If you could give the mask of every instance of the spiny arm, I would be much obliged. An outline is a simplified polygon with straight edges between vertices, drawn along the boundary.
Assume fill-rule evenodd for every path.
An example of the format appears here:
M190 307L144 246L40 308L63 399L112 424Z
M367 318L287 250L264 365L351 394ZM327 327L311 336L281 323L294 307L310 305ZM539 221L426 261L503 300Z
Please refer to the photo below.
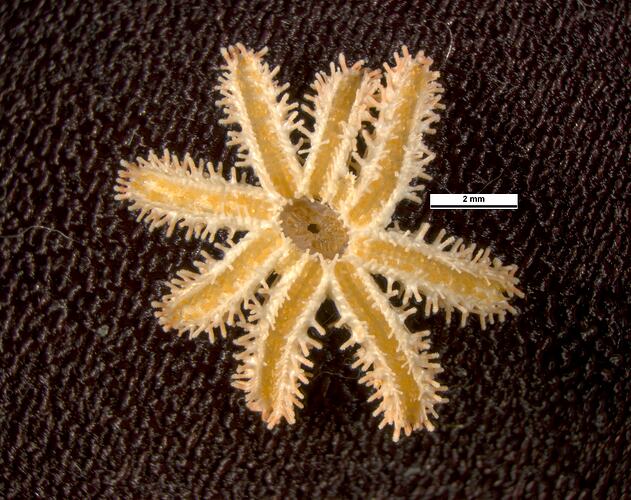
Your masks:
M353 367L360 367L367 374L359 381L376 389L370 400L382 399L374 414L375 416L384 413L380 428L391 423L394 428L393 440L397 442L402 429L408 436L414 429L425 427L429 430L434 429L429 416L437 417L434 405L445 400L437 393L444 389L433 377L442 370L438 364L432 361L437 355L428 353L429 343L426 339L428 331L412 334L406 328L400 314L395 312L388 299L379 289L369 273L347 260L336 263L331 291L341 316L339 323L348 325L351 330L351 337L342 349L358 343L357 360Z
M347 252L357 258L369 272L382 275L391 281L399 281L405 288L404 300L413 295L418 301L425 299L425 314L436 313L440 309L445 309L448 323L455 308L460 312L463 326L469 314L478 315L483 329L488 318L492 324L495 315L503 322L506 312L517 312L509 303L509 299L515 295L523 298L523 293L517 288L518 280L515 276L516 265L504 266L499 259L489 259L490 250L476 249L476 245L465 246L462 240L454 237L445 238L445 231L441 230L433 242L429 243L423 241L430 225L424 222L417 234L403 234L393 231L368 231L354 236Z
M299 147L291 143L290 133L300 125L296 121L297 114L294 110L298 104L288 104L288 95L283 93L289 85L279 86L273 80L279 68L272 70L262 59L268 49L254 53L240 44L221 50L225 60L224 71L217 88L223 97L216 103L222 106L227 116L220 123L231 125L236 125L239 129L229 131L229 145L236 145L239 149L237 166L252 166L262 185L269 192L277 193L286 198L294 198L301 172L297 152Z
M177 278L170 282L170 292L159 301L152 304L156 309L156 316L165 329L176 329L180 335L188 331L193 337L204 331L208 333L211 341L215 340L213 328L218 328L225 337L225 324L239 324L245 321L240 307L252 297L274 270L276 264L288 250L290 244L276 229L264 229L248 233L222 260L216 261L204 252L205 260L195 263L198 272L180 270Z
M186 238L189 239L193 234L198 237L211 237L219 228L229 228L233 230L247 230L272 224L278 210L278 202L259 188L235 181L236 172L232 171L232 180L228 181L214 171L211 164L195 163L187 153L183 161L165 150L163 157L159 159L152 151L146 160L139 157L136 163L121 161L123 169L119 171L116 199L131 201L130 210L140 210L138 221L145 220L149 221L149 230L167 225L167 236L171 235L177 225L186 228Z
M311 326L324 333L315 319L316 312L325 297L327 286L326 274L320 260L308 254L303 254L293 247L276 268L279 278L268 291L268 299L262 304L253 300L253 314L258 323L248 327L249 332L235 342L246 349L236 357L241 361L233 384L246 392L247 405L251 410L261 412L263 420L267 422L269 428L274 427L283 418L292 425L295 420L295 406L302 407L301 400L303 396L298 386L309 382L303 366L312 367L312 362L307 359L311 347L320 348L320 343L308 335L307 330Z
M405 197L415 199L414 191L422 188L408 186L414 177L430 179L422 168L434 158L423 142L423 135L435 132L430 125L440 119L434 110L443 107L439 102L442 88L436 81L440 73L430 71L431 59L425 57L422 52L413 58L404 46L401 55L395 54L396 66L391 68L385 64L387 85L381 88L380 101L377 107L379 114L374 134L363 134L368 148L366 158L355 157L361 168L361 175L353 194L347 216L349 223L359 227L371 224L377 227L386 227L397 203Z
M315 82L311 85L316 95L308 95L304 98L313 102L313 107L303 104L303 110L314 117L315 123L313 131L304 131L311 145L303 151L309 152L305 165L305 176L302 191L310 197L334 205L343 198L337 194L340 186L347 182L352 182L353 178L348 168L348 162L352 153L356 150L356 140L363 122L374 121L368 110L375 104L373 95L377 88L379 72L370 72L363 70L361 61L348 68L343 55L339 55L339 67L331 63L330 74L322 73L317 74Z

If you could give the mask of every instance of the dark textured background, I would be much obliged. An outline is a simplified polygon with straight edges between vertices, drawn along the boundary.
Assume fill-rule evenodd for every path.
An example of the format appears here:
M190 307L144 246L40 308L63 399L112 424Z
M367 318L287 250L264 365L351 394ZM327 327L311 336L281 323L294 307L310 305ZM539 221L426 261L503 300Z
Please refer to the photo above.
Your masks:
M107 7L79 1L0 3L0 234L11 237L0 239L0 496L247 497L275 496L408 498L423 497L624 497L631 488L631 419L629 413L629 157L629 11L627 2L568 1L552 6L545 2L396 1L362 2L218 2L196 7L186 2L113 2ZM271 62L282 65L281 80L292 82L292 95L300 97L315 74L342 50L351 61L364 57L375 68L403 44L431 55L442 75L447 107L431 145L436 152L429 192L516 192L521 196L517 211L430 212L427 205L401 207L402 224L415 226L423 218L479 244L488 245L506 262L518 264L526 299L514 302L522 313L482 333L473 321L463 329L445 326L442 317L417 321L433 329L433 349L440 353L450 402L439 407L439 429L392 443L390 430L379 431L364 388L338 348L346 334L330 330L297 424L266 431L258 416L245 409L243 394L229 386L236 349L229 341L190 340L162 332L149 307L178 268L190 265L204 245L146 230L112 196L119 161L166 147L179 154L230 161L214 100L220 47L240 41L256 49L269 45Z

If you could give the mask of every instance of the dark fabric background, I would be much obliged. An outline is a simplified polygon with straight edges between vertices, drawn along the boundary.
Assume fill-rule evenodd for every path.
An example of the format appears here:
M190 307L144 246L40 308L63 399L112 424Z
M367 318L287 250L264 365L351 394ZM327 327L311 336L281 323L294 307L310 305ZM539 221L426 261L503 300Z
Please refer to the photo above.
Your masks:
M0 320L0 497L353 497L357 498L502 497L630 498L631 424L629 404L629 127L629 4L580 1L558 2L383 1L255 2L86 2L2 2L0 10ZM405 228L424 220L488 247L507 263L517 263L526 298L515 302L521 314L484 332L472 321L464 328L445 325L442 315L415 323L432 329L433 349L440 354L450 402L439 407L438 429L392 443L390 429L379 431L366 390L348 363L352 353L338 351L347 334L330 328L296 425L267 431L258 416L245 408L243 394L229 385L237 348L228 340L186 339L161 331L149 304L165 291L164 282L211 246L147 231L112 195L119 161L167 147L178 154L230 162L215 94L221 47L240 41L253 48L270 47L269 61L283 66L279 78L292 84L291 96L300 97L318 71L343 51L351 62L364 57L373 68L388 60L402 44L428 52L441 72L447 106L431 144L438 157L431 165L428 192L518 192L521 206L515 211L430 211L427 204L402 206L397 215Z

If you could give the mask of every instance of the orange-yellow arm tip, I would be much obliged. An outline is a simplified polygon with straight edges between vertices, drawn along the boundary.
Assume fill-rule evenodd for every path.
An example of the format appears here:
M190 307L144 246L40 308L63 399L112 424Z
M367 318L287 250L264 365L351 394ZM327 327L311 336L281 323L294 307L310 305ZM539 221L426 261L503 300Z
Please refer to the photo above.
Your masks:
M225 324L240 324L245 321L241 308L243 303L248 302L274 270L276 264L287 251L289 244L275 228L249 232L220 262L212 260L206 254L206 261L196 262L197 272L183 270L178 273L178 277L170 282L170 291L161 301L153 303L160 323L166 329L176 329L180 334L188 332L194 337L203 331L208 333L211 341L214 340L214 329L218 328L225 337Z
M287 86L278 86L273 79L279 68L271 70L262 58L266 51L252 52L240 44L222 50L225 63L217 90L223 95L217 103L224 108L226 116L220 123L239 127L229 132L229 144L239 146L239 160L236 165L253 167L263 187L270 192L277 193L286 198L295 196L301 171L297 151L300 147L291 143L290 134L300 124L296 122L297 114L294 110L298 105L288 103L288 95L283 93Z
M415 198L409 184L413 177L430 178L424 171L424 165L433 159L433 155L423 143L424 135L433 132L431 125L439 119L435 111L442 107L439 103L442 88L437 81L439 74L430 70L431 60L420 53L413 58L404 46L401 55L395 54L396 65L392 68L385 64L386 84L380 90L379 102L376 107L379 113L374 134L366 134L367 153L364 158L355 157L361 168L361 175L347 210L347 223L357 226L371 225L384 227L388 223L397 203L405 197Z
M348 162L357 148L356 140L363 123L375 121L368 110L375 104L374 95L378 87L379 72L371 72L363 69L361 61L348 68L343 54L339 56L339 66L331 64L330 73L318 73L312 87L315 95L307 95L304 99L312 101L312 106L303 105L303 110L314 118L315 126L313 131L304 130L310 146L302 151L309 152L305 165L302 191L312 199L317 199L336 207L341 198L337 191L349 173Z
M279 210L278 202L258 187L236 182L234 171L231 181L226 180L209 166L200 162L196 164L187 154L182 162L166 149L161 159L151 152L147 159L138 158L136 162L121 161L123 169L119 171L116 199L130 201L130 210L139 210L138 221L148 220L150 230L167 226L167 236L171 235L177 226L185 228L187 239L194 235L200 237L211 237L219 228L229 228L233 230L247 230L272 225Z
M419 301L424 300L426 316L444 308L448 322L454 309L460 311L463 326L469 314L478 315L484 329L487 319L492 323L495 316L502 322L507 312L516 313L515 309L508 302L515 295L523 298L523 293L517 288L518 280L515 276L516 266L503 266L499 259L490 260L490 250L475 249L475 245L467 246L454 237L445 238L445 230L441 231L433 242L428 243L423 240L430 224L423 224L417 234L411 235L393 231L369 231L355 237L350 243L348 252L360 261L364 267L372 273L381 274L389 280L401 282L405 289L404 301L413 296Z
M260 413L270 429L284 419L292 425L295 421L295 407L302 407L300 385L309 382L304 367L313 367L308 357L310 349L320 347L320 343L306 333L311 326L324 333L315 320L315 314L325 296L327 289L325 271L320 260L308 254L303 254L293 247L275 269L279 277L269 290L267 298L263 304L256 302L252 311L258 324L248 326L249 332L235 342L246 349L236 357L240 362L233 384L245 391L247 404L250 409Z
M367 374L359 381L376 389L369 401L381 399L374 415L384 414L380 427L393 424L393 440L398 441L401 431L409 435L413 430L424 427L431 431L434 427L429 417L437 417L433 405L445 401L438 393L445 389L433 378L443 369L433 361L437 356L427 352L430 343L425 339L430 332L410 333L405 326L403 320L390 304L388 299L380 290L370 275L354 263L342 260L335 265L331 291L341 316L340 323L347 324L351 330L351 338L342 348L355 344L359 345L355 367L360 367Z

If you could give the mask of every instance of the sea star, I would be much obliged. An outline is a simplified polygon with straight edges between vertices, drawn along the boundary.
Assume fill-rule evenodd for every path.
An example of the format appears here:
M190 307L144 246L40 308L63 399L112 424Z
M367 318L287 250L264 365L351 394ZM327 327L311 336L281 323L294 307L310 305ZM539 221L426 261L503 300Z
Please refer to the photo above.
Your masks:
M430 416L437 417L434 405L445 400L439 393L445 389L434 378L441 370L435 355L429 353L428 331L410 333L403 320L415 311L408 299L424 300L426 315L444 308L448 321L454 309L460 312L463 325L469 313L478 315L484 329L485 319L504 318L506 312L516 312L507 299L521 293L516 287L515 266L503 266L498 259L490 260L488 250L477 249L441 231L432 242L424 241L429 225L424 223L415 234L390 227L394 207L404 198L417 199L410 181L414 178L430 179L423 167L434 158L423 143L424 134L432 133L442 89L423 52L412 57L405 46L395 57L395 67L384 66L386 72L364 70L362 61L348 67L342 54L337 65L331 64L330 73L317 74L309 104L301 107L316 120L313 130L308 130L282 87L273 80L279 68L272 70L262 61L267 49L255 53L238 44L222 51L225 64L218 88L226 117L221 123L237 126L229 132L230 144L238 147L238 167L252 167L261 186L240 182L233 167L229 181L210 164L196 163L187 154L182 163L167 151L161 159L151 153L147 160L138 157L137 163L121 162L117 200L132 200L130 210L139 209L138 221L148 220L150 230L166 225L169 237L177 225L186 229L186 237L212 238L221 227L248 233L218 261L203 251L204 260L194 263L198 271L180 270L162 301L153 304L162 327L195 336L205 330L213 342L215 328L226 336L226 325L237 325L247 332L235 341L245 349L236 356L240 363L232 384L245 391L248 408L260 412L270 428L283 419L292 424L295 420L295 407L302 407L300 385L308 383L309 351L322 345L307 332L311 326L322 336L326 331L314 318L324 298L332 298L341 314L337 325L350 327L350 338L342 347L358 346L356 366L366 373L360 381L375 389L370 401L381 399L374 415L384 414L380 425L393 424L393 439L420 427L433 428ZM378 274L387 279L387 293L383 293L372 276ZM399 293L404 306L397 310L389 299ZM307 141L292 142L291 133L302 133ZM367 151L362 157L357 150L361 142Z

